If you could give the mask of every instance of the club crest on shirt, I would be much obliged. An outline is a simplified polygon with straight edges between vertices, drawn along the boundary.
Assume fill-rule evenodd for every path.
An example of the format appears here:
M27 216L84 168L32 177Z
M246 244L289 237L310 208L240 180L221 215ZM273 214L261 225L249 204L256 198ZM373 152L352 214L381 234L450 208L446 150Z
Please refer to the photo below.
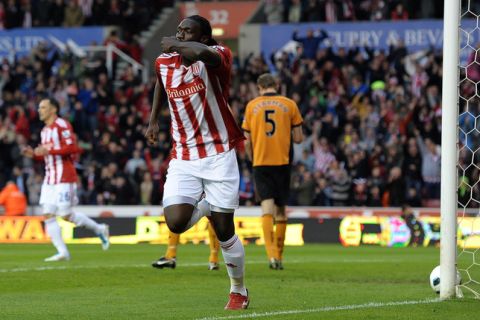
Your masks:
M71 135L70 131L69 130L66 130L62 131L62 136L63 138L68 139Z
M199 76L200 74L200 66L198 62L197 62L193 64L192 63L191 68L192 72L194 76Z

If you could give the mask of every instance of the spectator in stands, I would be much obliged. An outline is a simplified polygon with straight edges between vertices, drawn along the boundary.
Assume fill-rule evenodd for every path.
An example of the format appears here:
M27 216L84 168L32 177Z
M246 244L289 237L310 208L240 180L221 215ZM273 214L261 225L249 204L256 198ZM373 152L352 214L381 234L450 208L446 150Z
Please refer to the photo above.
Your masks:
M422 168L421 170L424 183L424 195L426 199L440 199L440 181L441 173L440 169L441 161L440 147L437 145L429 138L424 139L420 134L420 132L417 128L415 131L416 139L418 145L422 156Z
M289 7L288 20L289 23L298 23L301 21L302 15L302 4L300 0L292 0Z
M404 177L403 179L401 168L397 166L390 168L388 182L386 188L386 195L385 206L400 206L404 203L406 190L405 186Z
M305 166L305 167L308 171L313 173L315 170L316 159L314 155L312 154L311 150L305 149L303 149L301 159L297 162L299 163Z
M103 45L106 46L112 45L117 48L121 50L126 50L127 46L120 38L118 34L117 30L112 30L109 35L108 35L104 41ZM112 64L111 76L114 80L116 77L116 72L118 60L118 55L115 53L113 53L112 60L113 66Z
M85 78L83 86L79 91L77 97L78 101L80 101L83 107L87 120L88 132L94 132L98 127L98 122L97 113L99 108L98 103L98 95L95 89L93 80L90 78Z
M0 205L4 206L6 216L17 216L26 214L27 202L25 194L21 192L13 181L9 181L0 193Z
M82 9L78 4L76 0L70 0L64 10L64 21L63 26L68 27L75 27L82 26L84 22L85 18L83 14Z
M94 0L91 10L92 14L91 15L91 25L105 25L106 22L104 18L106 12L107 12L108 8L108 4L106 0Z
M318 133L313 135L313 152L315 159L315 171L318 171L322 173L326 173L330 166L330 164L336 160L334 155L329 151L330 147L328 144L328 140L324 137L318 139Z
M318 30L316 35L312 29L309 29L307 32L305 37L298 37L298 30L295 30L292 35L292 40L296 41L302 44L303 48L303 56L308 59L314 59L317 53L317 50L320 44L324 39L328 38L328 34L323 30Z
M375 187L370 188L369 191L367 205L370 207L381 207L383 206L382 201L382 194L379 187L373 186Z
M352 204L355 206L366 206L368 203L368 197L367 180L363 178L358 178L353 180L353 187Z
M316 173L316 179L315 196L313 204L316 206L331 206L331 188L328 184L327 180L323 177L323 175Z
M146 163L144 159L142 158L141 157L141 151L136 149L135 149L132 154L132 158L130 158L127 162L125 166L125 169L126 173L133 177L138 168L145 167L146 167Z
M123 23L122 7L121 3L117 0L110 0L109 3L109 7L106 13L107 13L105 18L107 26L108 25L122 25Z
M282 23L283 21L283 17L284 7L282 1L283 0L265 0L264 11L264 12L266 16L266 20L268 24L275 24Z
M44 8L38 8L41 10L47 10L46 8L50 7L50 14L48 18L49 20L48 25L54 26L58 27L64 24L65 18L66 8L63 0L55 0L53 3L49 4L44 4L48 7Z
M324 11L321 5L321 1L319 0L308 0L304 14L304 16L303 21L307 22L311 22L320 21L324 20Z
M371 0L370 11L370 20L374 21L378 21L385 20L386 15L387 17L387 12L388 8L384 0Z
M127 179L122 174L113 179L113 191L112 195L114 196L114 200L113 204L118 205L130 205L134 203L134 196L135 196L133 192L132 187Z
M19 191L26 195L27 193L27 181L28 177L27 175L19 166L15 165L13 168L12 176L11 180L15 184Z
M254 204L255 202L254 183L250 172L248 168L243 168L241 171L240 179L239 194L239 201L240 205L245 205L250 206Z
M21 27L22 25L23 19L23 15L15 0L8 0L6 5L5 12L5 29L9 29Z
M22 22L21 27L26 28L31 28L32 26L33 21L32 10L31 6L29 2L27 2L23 4L21 8L23 19L22 17Z
M335 23L338 21L340 8L339 9L338 3L334 0L325 0L325 8L324 6L325 14L325 21L328 23Z
M395 21L398 20L407 20L409 19L409 15L406 9L404 8L403 3L400 2L396 4L395 8L391 13L391 20Z
M347 21L353 21L357 20L356 13L355 3L358 3L358 1L348 0L341 1L342 16L342 20Z
M78 0L78 4L82 11L82 12L84 19L84 23L88 25L88 23L89 25L91 20L92 10L93 0Z
M477 53L480 51L480 41L476 46L476 50L472 50L471 54L468 56L466 71L467 69L467 77L474 82L478 83L480 80L480 54ZM478 84L476 88L479 88Z
M422 206L422 202L420 197L420 193L413 187L408 187L406 193L406 203L413 207L420 207Z
M299 165L302 169L298 170L302 173L293 177L292 192L296 194L296 205L305 206L309 206L313 205L313 202L315 198L315 193L316 183L311 172L307 170L303 165Z
M27 181L28 197L28 204L33 205L38 205L40 199L40 195L41 189L43 182L44 179L42 175L38 173L34 173L30 174Z
M421 173L422 163L422 158L419 152L416 140L414 138L410 138L407 143L404 161L403 162L403 171L405 178L406 185L409 191L412 188L416 190L416 194L419 195L421 194L422 184L422 177Z
M1 30L5 29L6 21L6 16L5 7L3 3L4 2L0 2L0 30Z
M140 204L145 205L151 205L152 201L153 185L151 174L148 171L143 173L143 179L140 185Z
M330 166L327 176L329 177L329 184L332 188L330 196L331 198L331 202L333 206L346 206L350 205L351 179L346 170L340 166L340 165L337 161L333 161Z

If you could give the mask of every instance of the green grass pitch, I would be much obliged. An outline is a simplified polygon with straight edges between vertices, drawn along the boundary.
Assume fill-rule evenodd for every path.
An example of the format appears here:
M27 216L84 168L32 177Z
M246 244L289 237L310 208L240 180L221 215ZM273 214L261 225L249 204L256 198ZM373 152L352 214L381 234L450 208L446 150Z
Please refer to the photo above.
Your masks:
M471 298L439 302L428 281L429 273L438 262L439 256L438 248L391 248L373 247L345 248L338 245L309 245L285 248L284 271L269 270L263 246L246 245L246 283L250 292L251 302L248 311L223 311L229 288L229 282L224 264L219 271L207 271L208 245L179 245L177 268L160 270L150 267L150 263L164 253L165 245L114 245L105 253L96 245L69 245L73 260L68 262L44 263L42 259L54 253L52 245L2 245L0 247L0 319L193 319L409 319L479 319L479 301Z

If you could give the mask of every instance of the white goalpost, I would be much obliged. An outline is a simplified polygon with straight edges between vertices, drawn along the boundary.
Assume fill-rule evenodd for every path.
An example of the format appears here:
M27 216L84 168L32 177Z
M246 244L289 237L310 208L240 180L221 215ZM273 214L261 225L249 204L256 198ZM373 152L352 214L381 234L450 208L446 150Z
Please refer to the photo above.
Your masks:
M441 177L441 236L440 259L440 299L447 299L455 296L456 262L456 251L457 243L456 239L457 225L457 145L458 94L458 86L459 74L458 70L459 58L459 33L461 6L461 0L445 0L444 5L443 81L442 86L442 114Z
M445 0L444 11L443 75L442 94L442 113L441 222L440 273L440 299L460 298L465 293L475 298L480 299L480 2L476 0ZM458 283L457 270L461 277L462 282Z

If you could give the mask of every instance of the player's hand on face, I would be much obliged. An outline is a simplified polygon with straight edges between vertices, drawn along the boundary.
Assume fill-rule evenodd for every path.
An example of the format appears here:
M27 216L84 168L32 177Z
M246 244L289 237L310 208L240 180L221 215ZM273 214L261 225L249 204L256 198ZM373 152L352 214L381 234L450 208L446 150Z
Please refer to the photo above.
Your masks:
M156 145L156 144L158 140L159 131L159 127L158 123L150 123L147 129L145 135L146 140L147 138L147 143L150 145Z
M32 158L34 155L34 151L32 147L28 146L25 146L21 148L21 151L22 155L27 157Z
M170 36L171 37L163 37L161 41L161 46L163 54L164 53L169 53L173 51L172 47L176 44L178 40L174 37Z
M37 156L44 156L48 154L48 149L43 146L39 146L34 149L34 154Z

